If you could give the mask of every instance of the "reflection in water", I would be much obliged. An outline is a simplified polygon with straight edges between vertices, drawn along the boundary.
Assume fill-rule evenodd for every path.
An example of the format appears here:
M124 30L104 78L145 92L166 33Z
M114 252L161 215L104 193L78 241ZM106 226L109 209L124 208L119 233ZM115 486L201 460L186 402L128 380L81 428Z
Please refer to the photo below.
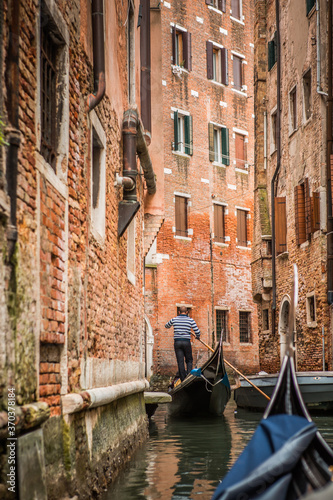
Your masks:
M210 500L217 485L235 461L251 437L261 418L261 413L251 413L244 410L236 411L235 402L231 400L228 404L223 417L186 419L176 420L168 417L166 408L162 406L158 408L150 424L150 439L135 455L128 466L120 475L103 497L103 500L168 500L191 499ZM333 447L333 417L314 417L315 421L328 443Z

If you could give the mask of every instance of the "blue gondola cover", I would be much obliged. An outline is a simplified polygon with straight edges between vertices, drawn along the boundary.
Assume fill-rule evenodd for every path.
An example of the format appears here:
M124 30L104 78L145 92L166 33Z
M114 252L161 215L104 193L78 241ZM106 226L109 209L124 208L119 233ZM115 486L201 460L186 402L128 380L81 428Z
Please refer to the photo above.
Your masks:
M278 414L262 420L259 425L251 440L231 469L215 491L212 500L234 500L242 498L249 500L282 500L286 498L289 484L292 478L292 472L300 457L307 448L315 436L317 429L313 422L309 422L306 418L294 415Z

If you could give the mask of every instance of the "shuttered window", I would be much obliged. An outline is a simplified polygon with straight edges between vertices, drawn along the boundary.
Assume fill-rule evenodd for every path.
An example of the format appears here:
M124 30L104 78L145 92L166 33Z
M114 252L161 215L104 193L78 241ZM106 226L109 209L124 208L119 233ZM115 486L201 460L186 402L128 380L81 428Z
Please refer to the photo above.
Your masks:
M240 19L241 15L241 0L231 0L231 6L232 16L237 19Z
M215 161L224 165L229 165L230 162L229 157L229 130L225 127L218 127L212 123L208 123L209 149L209 160L213 162Z
M233 70L234 88L238 90L242 90L243 83L242 66L242 60L240 57L233 55Z
M237 242L239 246L243 246L246 247L247 245L247 211L239 209L237 209Z
M215 241L224 243L225 241L225 207L222 205L214 204L214 237Z
M226 310L216 310L216 340L219 341L221 337L221 333L223 342L229 342L228 321L228 311Z
M268 71L270 71L277 61L277 32L275 32L272 40L268 42Z
M208 41L206 43L207 71L207 78L216 81L225 85L228 85L228 51L226 48L222 48L216 47L212 42Z
M286 207L286 197L275 197L274 203L275 207L275 234L276 254L278 255L287 251L287 230Z
M188 236L188 224L187 220L188 216L187 212L188 202L188 198L180 196L175 196L175 217L176 235L181 236Z
M240 343L250 343L251 341L251 316L250 312L239 311L239 327Z
M236 163L236 167L244 169L247 158L246 157L246 147L245 136L241 134L237 133L235 133L235 151Z
M311 198L311 231L314 232L318 230L320 230L320 193L318 192L314 192Z
M226 0L206 0L206 4L211 6L223 12L226 12Z
M189 71L193 70L192 69L192 56L191 37L191 33L178 30L173 26L172 29L172 58L173 64L179 66L183 67Z
M290 126L290 132L293 132L297 127L297 99L296 87L294 87L289 94L289 106Z
M190 155L193 155L193 123L191 115L184 115L178 111L174 111L174 137L173 150Z
M311 200L309 194L309 185L307 177L303 183L295 187L294 191L295 199L295 221L296 239L296 243L299 245L309 239L311 235Z

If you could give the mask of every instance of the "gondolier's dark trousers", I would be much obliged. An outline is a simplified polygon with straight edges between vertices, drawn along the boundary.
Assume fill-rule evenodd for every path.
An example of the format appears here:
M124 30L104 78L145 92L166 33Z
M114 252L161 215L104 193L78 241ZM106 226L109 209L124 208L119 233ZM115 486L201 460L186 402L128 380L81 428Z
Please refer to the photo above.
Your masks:
M192 370L193 363L192 348L190 340L180 340L176 339L178 340L174 340L174 347L177 360L179 375L182 382L188 373ZM186 368L185 370L184 357L186 362Z

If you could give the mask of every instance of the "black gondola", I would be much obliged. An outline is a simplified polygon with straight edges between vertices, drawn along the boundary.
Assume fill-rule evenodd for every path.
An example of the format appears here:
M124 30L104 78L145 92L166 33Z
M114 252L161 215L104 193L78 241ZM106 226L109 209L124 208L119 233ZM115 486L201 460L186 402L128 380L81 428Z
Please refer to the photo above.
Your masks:
M194 415L202 415L209 414L218 416L223 414L224 409L230 398L230 387L228 377L224 365L223 356L222 339L212 355L202 367L193 370L179 385L175 385L171 391L172 401L168 406L168 411L171 416Z
M262 419L253 437L232 468L217 488L211 500L233 500L243 498L249 500L292 500L302 498L311 493L329 490L327 498L332 498L333 460L333 452L318 431L307 410L301 395L297 380L292 353L292 343L294 328L295 311L297 303L297 269L294 265L294 281L289 320L287 352L283 361L276 387Z

